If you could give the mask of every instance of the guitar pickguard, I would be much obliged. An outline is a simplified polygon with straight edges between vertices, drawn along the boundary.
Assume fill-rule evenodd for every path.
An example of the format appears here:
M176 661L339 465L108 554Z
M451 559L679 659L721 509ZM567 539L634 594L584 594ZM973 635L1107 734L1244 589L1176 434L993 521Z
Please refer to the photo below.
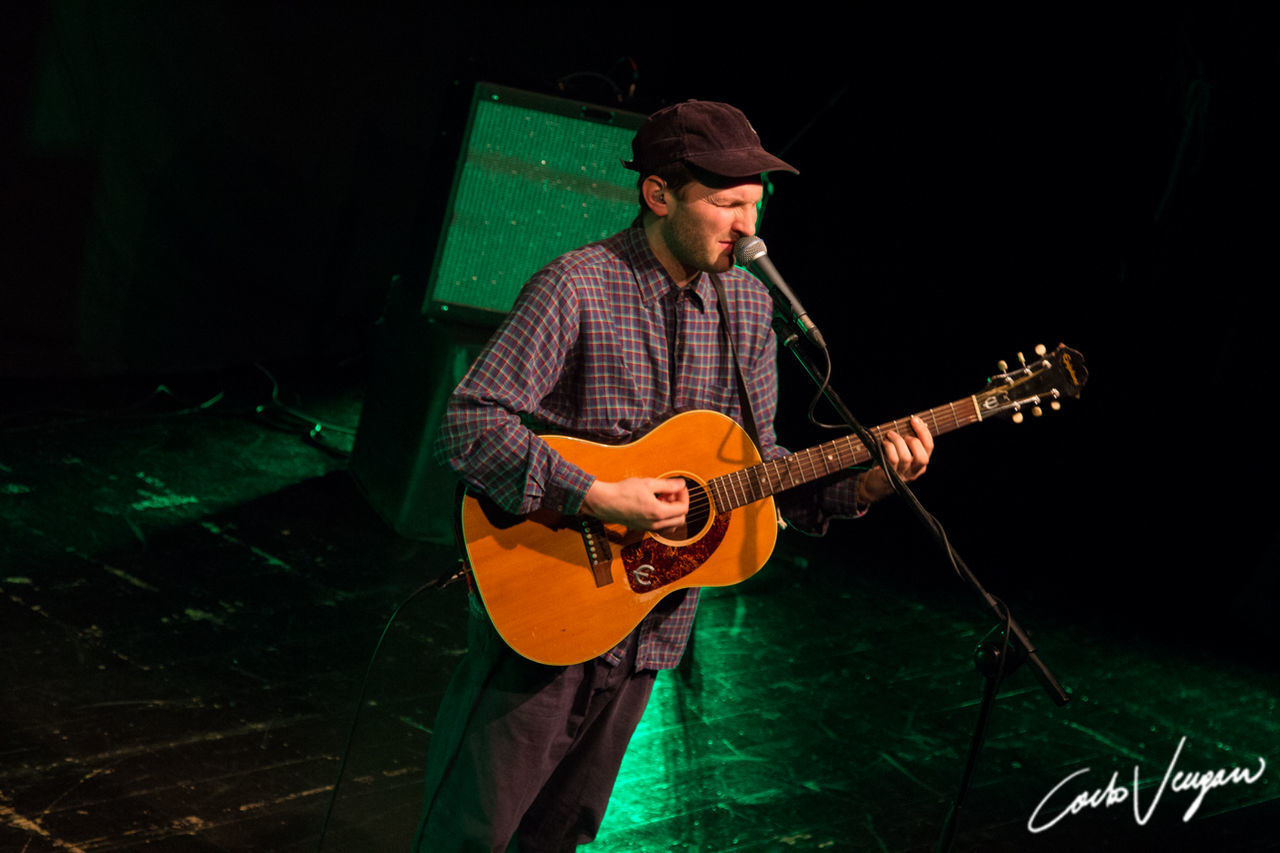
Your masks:
M628 585L634 593L645 593L655 591L689 575L705 563L720 545L728 528L730 513L720 513L702 537L685 546L667 545L647 536L636 542L621 549L622 562Z

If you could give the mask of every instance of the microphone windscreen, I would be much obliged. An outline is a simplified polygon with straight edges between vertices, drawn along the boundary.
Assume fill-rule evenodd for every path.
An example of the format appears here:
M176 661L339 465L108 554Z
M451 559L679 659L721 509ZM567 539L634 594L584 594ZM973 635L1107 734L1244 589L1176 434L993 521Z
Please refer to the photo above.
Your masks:
M757 236L744 236L735 243L734 252L736 263L741 266L746 266L768 253L764 240Z

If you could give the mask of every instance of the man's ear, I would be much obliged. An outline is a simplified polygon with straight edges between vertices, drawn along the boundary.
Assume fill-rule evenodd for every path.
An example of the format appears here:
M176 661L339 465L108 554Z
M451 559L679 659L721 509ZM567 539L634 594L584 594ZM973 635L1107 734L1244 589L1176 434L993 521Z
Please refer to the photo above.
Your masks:
M667 215L669 209L667 197L669 191L664 181L655 175L650 175L644 179L641 189L643 197L650 210L660 217Z

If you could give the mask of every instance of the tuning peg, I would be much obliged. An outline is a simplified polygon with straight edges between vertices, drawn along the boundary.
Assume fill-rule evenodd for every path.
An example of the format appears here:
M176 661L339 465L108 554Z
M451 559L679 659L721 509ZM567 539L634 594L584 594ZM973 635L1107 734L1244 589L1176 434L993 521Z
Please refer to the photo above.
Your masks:
M1019 411L1013 413L1011 417L1012 422L1016 424L1021 424L1024 419L1024 415Z
M1046 346L1042 344L1038 344L1035 348L1035 352L1037 356L1042 357L1046 355L1048 350Z
M1016 356L1021 366L1024 367L1026 366L1026 362L1024 354L1021 352L1017 352Z
M1032 409L1032 415L1035 417L1040 417L1044 414L1040 406L1034 406Z
M1008 371L1008 363L1004 360L999 360L997 363L997 368L1000 373L1004 373Z
M1051 410L1052 408L1055 412L1061 410L1061 402L1055 400L1050 403Z

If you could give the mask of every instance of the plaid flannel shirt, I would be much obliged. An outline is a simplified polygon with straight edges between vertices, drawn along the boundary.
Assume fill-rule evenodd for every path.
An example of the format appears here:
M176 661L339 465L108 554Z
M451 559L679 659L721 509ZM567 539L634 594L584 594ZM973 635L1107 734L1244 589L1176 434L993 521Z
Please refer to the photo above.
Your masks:
M544 507L569 515L577 514L594 477L553 451L525 425L531 421L544 430L612 443L631 440L674 412L699 408L722 412L742 424L736 371L721 329L715 290L705 272L686 288L677 288L651 250L643 228L634 223L630 229L557 258L528 281L507 317L450 398L436 447L437 457L502 508L520 515ZM727 312L759 434L762 455L768 460L787 453L776 442L773 425L777 394L776 340L771 325L773 302L765 287L749 273L735 267L720 276L731 309ZM673 594L641 622L636 669L663 669L676 667L684 651L697 606L698 590ZM828 518L858 516L853 499L856 477L845 477L820 488L802 488L778 497L788 522L813 533L824 532ZM620 658L617 648L603 656L615 665Z

